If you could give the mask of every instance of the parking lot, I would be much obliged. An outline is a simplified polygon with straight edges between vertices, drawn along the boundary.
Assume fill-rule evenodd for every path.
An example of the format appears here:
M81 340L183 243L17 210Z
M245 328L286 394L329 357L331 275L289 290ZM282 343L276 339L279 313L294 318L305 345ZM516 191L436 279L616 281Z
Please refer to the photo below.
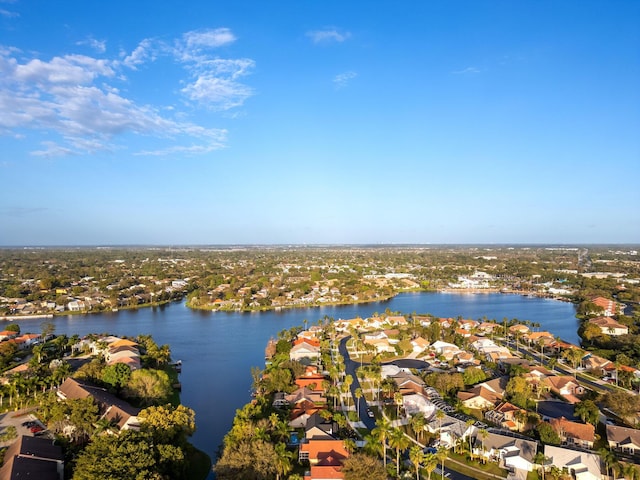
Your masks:
M14 426L18 436L49 436L45 426L31 413L35 409L31 408L17 411L11 411L4 414L0 415L0 433L5 433L7 428L10 426ZM6 442L0 442L1 447L7 446L14 442L15 438Z

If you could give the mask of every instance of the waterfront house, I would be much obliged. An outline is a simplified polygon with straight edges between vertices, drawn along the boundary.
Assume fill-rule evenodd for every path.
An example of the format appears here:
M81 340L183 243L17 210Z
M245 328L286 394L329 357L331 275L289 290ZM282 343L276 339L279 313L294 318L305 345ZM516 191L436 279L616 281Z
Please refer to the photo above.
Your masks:
M571 476L577 480L598 480L602 479L601 464L601 460L599 455L592 453L588 453L550 445L544 445L544 455L549 458L548 465L552 465L563 471L567 471Z
M0 341L4 341L7 340L12 339L18 336L19 333L15 331L3 330L4 331L0 331Z
M311 340L305 339L298 339L294 345L291 349L289 353L290 360L294 360L299 361L304 358L309 359L316 359L320 357L320 351L319 342L315 342Z
M594 425L570 421L564 417L560 417L549 420L549 423L557 433L564 444L580 446L579 447L591 449L595 440L595 429Z
M522 335L526 334L530 332L530 328L527 326L523 324L516 324L509 327L508 330L510 336L515 336Z
M315 391L324 391L323 382L327 379L321 374L308 372L302 376L296 378L295 383L298 387L307 387Z
M137 417L140 409L134 407L110 393L105 389L81 380L71 378L67 378L59 388L57 392L58 397L63 400L68 399L72 400L92 397L94 401L98 406L101 418L109 420L117 425L122 430L130 429L135 430L139 430L139 421Z
M624 309L624 305L620 303L613 300L598 296L590 298L590 302L600 309L599 310L590 312L588 313L600 313L605 316L608 317L614 316L622 313Z
M613 336L617 336L624 335L628 334L628 327L607 316L599 316L588 320L589 323L598 326L603 334Z
M614 449L624 453L635 454L640 453L640 430L631 428L612 425L606 425L606 433L608 445L610 449Z

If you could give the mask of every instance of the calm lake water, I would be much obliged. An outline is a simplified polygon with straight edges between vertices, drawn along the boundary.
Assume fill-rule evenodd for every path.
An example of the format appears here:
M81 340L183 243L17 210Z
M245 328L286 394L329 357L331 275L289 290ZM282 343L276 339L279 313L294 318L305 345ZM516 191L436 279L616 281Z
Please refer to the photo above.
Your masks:
M151 334L158 344L170 344L174 360L183 360L183 368L180 378L183 388L181 402L196 411L197 430L192 439L194 444L213 458L232 422L236 410L249 401L251 381L250 368L254 366L264 367L264 349L269 338L276 336L279 331L303 324L305 318L310 325L327 316L344 319L370 316L375 312L381 313L388 309L405 313L427 313L443 317L486 318L499 320L516 318L540 323L542 329L547 330L567 341L578 344L576 311L574 304L545 299L499 294L470 294L413 293L399 295L388 301L357 305L286 310L279 312L245 313L215 313L189 310L183 303L175 303L161 307L79 316L55 317L55 334L78 335L107 332L116 335ZM42 320L22 320L20 324L23 332L40 332Z

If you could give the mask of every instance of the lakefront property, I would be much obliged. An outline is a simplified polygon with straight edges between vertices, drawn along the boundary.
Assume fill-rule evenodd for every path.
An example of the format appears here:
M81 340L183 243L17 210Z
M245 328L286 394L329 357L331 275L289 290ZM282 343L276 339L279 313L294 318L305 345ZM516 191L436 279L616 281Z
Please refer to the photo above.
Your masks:
M640 407L635 390L606 382L610 372L585 369L590 353L521 322L483 322L460 318L440 318L429 315L382 314L370 317L322 322L306 329L296 328L283 332L269 342L265 351L266 369L253 372L255 399L239 411L224 442L224 450L214 469L219 479L241 478L342 479L374 478L429 478L438 473L460 472L473 478L539 478L572 479L632 478L640 469L633 438L640 431L630 427L640 419ZM638 389L640 371L626 365L635 379L626 386ZM248 448L253 454L244 460L238 454Z

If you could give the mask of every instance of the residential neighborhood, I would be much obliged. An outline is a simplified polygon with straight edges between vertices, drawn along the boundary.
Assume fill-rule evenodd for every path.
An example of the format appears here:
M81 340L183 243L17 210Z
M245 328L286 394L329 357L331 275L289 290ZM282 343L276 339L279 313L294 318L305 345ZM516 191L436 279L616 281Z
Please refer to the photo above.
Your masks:
M640 431L628 425L640 421L640 408L636 392L615 386L605 380L611 373L608 369L585 368L593 363L593 355L524 323L489 324L472 320L391 313L372 317L348 319L288 332L266 350L266 369L254 381L256 396L252 407L283 422L289 432L285 447L296 457L280 473L311 480L349 478L369 456L381 465L383 478L395 477L405 471L408 476L429 478L434 471L482 479L497 478L531 480L536 478L577 479L633 478L640 470ZM215 469L224 480L234 471L226 460L233 443L229 443ZM615 404L622 399L635 402L631 412ZM635 389L640 382L638 369L633 369Z

